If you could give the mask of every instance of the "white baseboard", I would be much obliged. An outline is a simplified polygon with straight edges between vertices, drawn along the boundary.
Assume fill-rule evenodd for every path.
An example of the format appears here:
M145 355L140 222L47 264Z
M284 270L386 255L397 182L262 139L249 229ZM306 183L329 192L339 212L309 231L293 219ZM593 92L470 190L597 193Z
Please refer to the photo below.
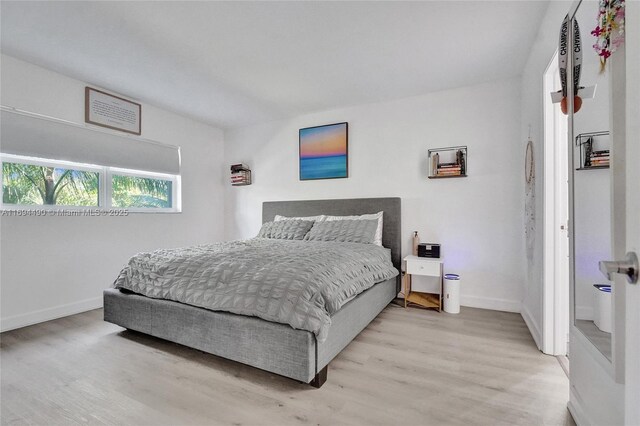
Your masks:
M526 305L522 306L521 314L535 342L538 349L542 351L542 336L540 328L536 323L533 318L529 310Z
M577 426L592 426L585 414L585 412L580 403L579 399L572 388L570 394L570 399L567 405L567 407Z
M461 306L492 310L508 312L520 313L521 307L521 302L518 302L510 300L490 298L473 296L461 296L460 301ZM404 294L402 292L398 293L398 298L404 298Z
M0 319L0 332L7 331L39 323L91 310L103 307L103 299L101 295L100 297L88 299L54 307L44 309L27 313Z
M518 301L485 297L461 295L461 305L464 306L492 310L509 312L520 313L522 304Z

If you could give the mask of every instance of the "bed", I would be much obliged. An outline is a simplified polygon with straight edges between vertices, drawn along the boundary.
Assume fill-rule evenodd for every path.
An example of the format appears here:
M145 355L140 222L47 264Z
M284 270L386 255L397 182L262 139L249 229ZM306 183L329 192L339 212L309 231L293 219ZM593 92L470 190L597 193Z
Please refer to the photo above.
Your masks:
M400 278L398 276L375 284L346 303L329 318L331 322L325 337L320 341L314 333L306 330L295 329L288 325L222 311L214 311L170 300L157 299L118 289L112 288L104 290L104 320L128 329L144 333L284 376L318 387L326 381L329 362L344 348L395 298L400 288ZM290 216L312 216L320 214L342 216L368 214L383 211L383 223L382 244L391 251L391 259L394 267L400 271L401 255L401 203L399 198L366 198L358 199L287 201L263 202L262 223L272 221L276 215Z

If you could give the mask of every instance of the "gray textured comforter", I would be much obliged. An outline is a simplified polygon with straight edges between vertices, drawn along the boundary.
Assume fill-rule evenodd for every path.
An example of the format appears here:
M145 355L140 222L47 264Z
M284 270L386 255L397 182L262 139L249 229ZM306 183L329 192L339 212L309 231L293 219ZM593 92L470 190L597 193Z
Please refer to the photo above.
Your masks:
M114 286L150 297L171 300L208 309L258 317L315 333L319 341L326 339L331 315L353 297L377 283L398 275L398 271L393 267L388 249L371 244L365 244L253 238L249 240L228 242L177 249L167 249L134 255L115 281Z

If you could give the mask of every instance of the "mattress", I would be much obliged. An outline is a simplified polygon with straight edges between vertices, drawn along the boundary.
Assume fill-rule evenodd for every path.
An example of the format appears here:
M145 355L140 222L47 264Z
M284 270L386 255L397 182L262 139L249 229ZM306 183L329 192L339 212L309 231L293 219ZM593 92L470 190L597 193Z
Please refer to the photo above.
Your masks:
M116 288L128 290L147 297L174 301L215 311L221 311L256 317L314 333L320 343L326 339L332 316L346 303L376 283L396 277L399 272L392 266L390 250L371 244L343 243L320 241L280 240L256 238L252 239L136 254L120 273L114 284Z

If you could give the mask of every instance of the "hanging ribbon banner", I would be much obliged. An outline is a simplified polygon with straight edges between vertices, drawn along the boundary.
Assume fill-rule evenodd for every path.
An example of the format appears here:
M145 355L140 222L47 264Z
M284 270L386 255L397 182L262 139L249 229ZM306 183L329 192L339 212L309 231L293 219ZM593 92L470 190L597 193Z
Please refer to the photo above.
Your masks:
M569 52L569 45L568 41L570 20L568 14L563 20L560 31L558 60L562 91L561 109L564 114L567 114L567 100L568 90L567 71L569 54L573 54L573 82L574 104L574 113L579 111L582 104L582 100L578 94L580 87L580 82L582 58L582 52L580 30L577 20L573 19L573 52Z

